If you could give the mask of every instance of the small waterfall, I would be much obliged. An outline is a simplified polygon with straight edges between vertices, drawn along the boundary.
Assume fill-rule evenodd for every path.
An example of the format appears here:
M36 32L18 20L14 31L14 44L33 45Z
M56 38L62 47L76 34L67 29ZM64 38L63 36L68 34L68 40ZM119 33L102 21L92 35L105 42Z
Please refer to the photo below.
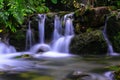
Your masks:
M70 41L72 37L73 36L65 36L67 37L64 36L62 37L61 37L54 43L53 47L53 51L65 53L69 53L69 47Z
M32 21L29 21L28 28L26 34L26 48L25 46L26 50L27 50L31 48L33 44L34 40L33 34L31 28L31 24L30 26L31 22Z
M114 52L112 45L108 38L106 30L107 26L107 22L109 18L107 17L105 21L105 24L103 32L104 40L105 38L108 48L108 55L112 55L113 56L118 55L118 54Z
M2 41L0 41L0 54L4 54L4 53L15 53L16 51L15 47L9 44L9 40L6 41L6 43L2 42ZM7 44L6 43L7 43Z
M75 34L74 33L73 24L72 20L73 22L72 15L73 17L73 13L69 14L68 14L64 16L65 29L65 34L64 35L66 36Z
M38 23L39 35L39 43L44 43L45 42L44 39L45 38L44 33L44 27L46 15L44 14L38 14L38 19L39 17Z
M54 23L54 27L53 38L53 42L57 40L59 37L60 39L60 32L62 27L60 18L58 17L60 16L55 15Z
M65 29L64 36L60 37L54 44L53 47L53 51L67 53L69 53L69 47L70 41L72 37L74 34L73 25L72 20L71 16L72 18L73 13L71 14L66 14L64 17Z
M74 34L73 24L72 20L73 22L73 17L72 19L73 13L70 14L66 14L64 17L64 18L63 22L66 24L64 25L65 29L64 31L61 30L64 30L63 29L61 20L59 16L55 15L54 21L54 25L53 40L50 42L52 42L52 46L44 43L44 31L45 15L43 14L38 14L39 18L39 29L40 43L37 44L33 46L30 50L30 52L34 53L32 54L40 52L45 52L42 54L38 54L34 55L37 57L41 56L52 57L66 57L71 55L67 53L69 53L69 45L72 38ZM62 32L63 32L65 33L63 34Z

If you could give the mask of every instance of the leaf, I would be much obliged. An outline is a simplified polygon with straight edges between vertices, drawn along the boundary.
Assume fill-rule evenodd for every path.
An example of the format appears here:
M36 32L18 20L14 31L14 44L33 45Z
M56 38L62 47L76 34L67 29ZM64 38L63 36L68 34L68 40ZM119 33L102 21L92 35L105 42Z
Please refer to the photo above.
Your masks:
M57 0L51 0L52 3L57 4Z
M4 30L0 29L0 33Z

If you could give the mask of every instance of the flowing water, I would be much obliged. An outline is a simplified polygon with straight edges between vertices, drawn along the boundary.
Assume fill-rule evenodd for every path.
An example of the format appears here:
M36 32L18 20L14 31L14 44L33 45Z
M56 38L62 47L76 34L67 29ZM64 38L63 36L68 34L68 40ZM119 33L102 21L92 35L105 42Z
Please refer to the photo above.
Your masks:
M115 53L113 49L112 45L108 38L106 30L107 26L107 22L109 18L107 17L106 19L104 28L103 33L104 39L105 39L108 46L108 55L115 56L116 56L120 54Z
M39 19L38 23L39 35L39 41L40 43L44 43L45 42L44 39L45 38L44 33L45 20L46 16L45 14L38 14Z
M31 21L29 21L28 28L26 34L26 50L30 49L32 47L34 40L33 33L31 29Z
M44 54L48 54L49 53L49 56L60 55L59 56L63 54L64 52L64 55L70 55L68 54L69 52L69 45L71 40L74 35L73 22L72 22L73 20L72 15L73 17L73 13L70 14L66 14L64 17L64 21L65 25L64 24L65 29L64 30L64 34L61 33L63 29L62 28L62 24L61 20L59 16L55 15L54 24L53 40L51 40L52 45L46 44L44 41L44 28L43 30L45 21L45 15L41 14L39 14L40 21L39 19L38 23L39 22L38 28L39 26L39 30L40 42L42 43L39 43L33 46L30 50L30 52L38 52L40 51L45 52L43 51L47 52ZM52 50L54 54L54 55L51 53ZM50 52L48 52L49 50Z
M53 43L55 41L59 38L60 38L61 35L60 32L62 28L61 21L59 16L55 15L54 24L53 39Z
M119 64L120 62L120 60L118 56L116 60L112 58L114 57L102 56L89 56L85 57L75 56L60 57L54 58L43 56L39 56L39 58L36 58L32 55L31 57L15 58L11 59L2 58L3 61L0 61L0 72L1 72L0 76L0 80L78 80L76 79L71 79L71 77L74 71L74 75L75 73L79 73L81 74L80 76L84 75L88 75L89 76L84 76L79 79L80 80L113 80L111 74L112 76L111 72L108 71L107 67L113 65ZM17 55L13 55L11 57L15 56ZM19 53L18 57L20 55ZM23 54L25 53L20 53Z
M17 52L16 51L15 47L9 44L9 41L8 41L5 43L1 41L0 42L0 54L13 53Z
M69 53L69 45L72 38L73 37L74 37L73 18L73 13L70 14L66 14L64 17L64 21L63 19L64 26L62 26L62 23L60 17L56 15L55 17L54 24L53 40L50 41L52 42L49 42L53 44L47 44L45 43L44 34L45 15L44 14L40 14L38 15L39 19L38 23L39 33L39 43L35 45L31 46L32 45L31 40L27 40L25 40L30 42L29 45L31 47L30 50L27 52L20 52L14 53L14 51L10 51L10 53L8 54L0 54L0 80L114 80L112 76L113 76L112 71L110 71L108 70L108 66L115 65L119 64L120 62L119 56L113 56L115 57L109 56L88 56L82 57L77 55L73 55ZM109 47L111 45L107 37L106 32L106 24L103 33L104 36L107 44L108 44L108 47L110 55L112 55L114 52L112 48L113 47ZM0 51L3 51L0 53L6 53L4 52L8 47L5 43L1 42L0 43ZM28 34L29 32L30 34L28 37L28 39L32 39L30 24L29 22ZM77 78L76 75L79 75L79 79L75 79Z
M69 44L70 44L71 39L73 37L74 34L73 23L72 21L73 19L71 18L72 14L67 14L64 16L64 23L65 23L65 26L64 27L65 27L65 30L63 36L60 37L58 36L59 38L53 43L53 51L56 51L57 52L69 53ZM55 27L56 27L56 24ZM57 25L58 26L58 25ZM59 28L60 28L60 27ZM56 29L56 28L55 28ZM59 30L60 30L60 29ZM61 31L62 32L62 31ZM61 34L62 35L62 34Z
M72 23L73 20L72 15L73 17L73 13L71 13L64 16L65 29L65 34L63 35L67 36L70 35L74 35L73 22Z

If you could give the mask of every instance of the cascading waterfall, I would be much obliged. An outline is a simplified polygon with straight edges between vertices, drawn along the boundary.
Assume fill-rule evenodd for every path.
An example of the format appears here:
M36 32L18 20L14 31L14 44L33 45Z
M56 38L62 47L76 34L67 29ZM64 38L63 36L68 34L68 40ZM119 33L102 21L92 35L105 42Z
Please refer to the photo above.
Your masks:
M73 22L72 22L73 20L72 15L73 17L73 13L69 14L67 14L64 16L64 20L63 20L65 24L64 26L65 30L63 31L61 30L63 30L62 24L61 20L59 16L55 15L54 24L54 28L53 37L52 42L51 40L52 45L45 44L44 41L44 31L45 15L43 14L39 14L38 18L39 17L40 18L38 22L39 22L39 31L40 35L39 33L40 39L40 43L37 44L33 46L30 50L30 52L35 53L40 51L41 53L41 51L45 53L41 54L44 56L53 57L62 57L69 56L71 55L67 53L69 53L69 46L71 39L73 36L74 35ZM64 32L64 34L62 33L63 32ZM63 53L65 54L60 54Z
M74 33L73 24L72 20L73 22L72 16L73 18L73 13L69 14L68 14L64 16L65 29L65 34L64 35L66 36L75 34Z
M44 29L45 31L44 27L45 29L45 21L46 15L44 14L38 14L38 25L39 39L39 43L34 45L33 47L32 45L32 49L31 47L30 52L34 53L43 52L49 51L51 49L49 45L47 44L45 44L45 38L44 40L45 36Z
M60 39L61 34L60 36L61 27L62 29L61 21L59 16L55 15L54 21L54 25L53 38L53 42L57 40L59 37Z
M107 17L105 21L105 24L103 32L104 40L105 38L108 48L108 55L109 55L113 56L118 55L118 54L114 52L112 45L108 38L106 31L107 26L107 22L109 18Z
M70 41L72 37L74 34L73 25L72 21L72 17L73 13L69 14L67 14L64 16L64 20L65 26L64 36L60 37L54 44L53 49L53 51L67 53L69 53L69 47Z
M26 50L27 50L31 48L33 44L34 40L33 34L31 28L31 21L29 21L28 28L26 34L26 48L25 46Z
M7 39L5 43L0 40L0 54L9 53L15 53L16 51L15 47L9 44L9 39Z
M45 39L44 32L44 28L46 15L44 14L38 14L38 19L39 17L38 21L38 25L39 33L39 43L44 43L44 37Z
M66 36L61 37L55 42L53 47L53 51L65 53L69 53L69 46L71 39L73 36L71 35L72 36L68 36L64 37Z

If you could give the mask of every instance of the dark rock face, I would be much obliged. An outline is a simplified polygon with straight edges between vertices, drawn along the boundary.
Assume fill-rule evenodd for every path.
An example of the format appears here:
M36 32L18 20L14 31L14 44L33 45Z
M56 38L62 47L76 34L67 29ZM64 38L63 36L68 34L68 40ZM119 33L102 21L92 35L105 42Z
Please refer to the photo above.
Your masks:
M117 20L116 17L117 16L113 16L109 18L107 22L107 33L108 37L111 42L114 49L114 51L119 53L120 51L120 19Z
M74 25L76 30L75 31L79 33L78 30L79 27L79 31L84 32L88 29L87 28L91 27L94 28L98 28L102 26L104 24L105 20L105 15L110 13L109 9L106 7L95 7L97 8L85 9L87 8L82 8L76 11L74 16L75 18Z
M71 53L82 55L88 54L92 55L93 54L99 54L99 55L103 54L107 52L107 45L105 41L103 36L102 31L98 30L94 30L96 31L87 32L77 35L73 38L70 45L70 49Z

